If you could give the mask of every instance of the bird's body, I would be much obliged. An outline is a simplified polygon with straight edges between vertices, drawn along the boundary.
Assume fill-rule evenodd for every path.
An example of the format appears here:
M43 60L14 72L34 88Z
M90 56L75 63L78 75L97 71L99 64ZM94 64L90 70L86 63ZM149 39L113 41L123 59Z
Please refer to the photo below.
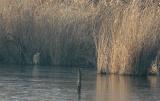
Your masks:
M34 65L38 65L40 62L40 53L38 51L35 55L34 53L33 59L33 63Z

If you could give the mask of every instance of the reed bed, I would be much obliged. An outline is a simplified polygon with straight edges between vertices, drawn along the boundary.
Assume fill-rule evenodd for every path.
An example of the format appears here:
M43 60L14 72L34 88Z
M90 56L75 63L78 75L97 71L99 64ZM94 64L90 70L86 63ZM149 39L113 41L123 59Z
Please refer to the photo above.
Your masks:
M129 75L145 75L150 73L154 74L158 72L159 65L156 65L156 70L152 64L159 64L160 38L160 2L157 0L87 0L0 0L0 63L9 64L32 64L32 60L33 56L36 52L40 52L40 63L48 65L83 66L93 66L97 67L97 72L100 73L126 74Z

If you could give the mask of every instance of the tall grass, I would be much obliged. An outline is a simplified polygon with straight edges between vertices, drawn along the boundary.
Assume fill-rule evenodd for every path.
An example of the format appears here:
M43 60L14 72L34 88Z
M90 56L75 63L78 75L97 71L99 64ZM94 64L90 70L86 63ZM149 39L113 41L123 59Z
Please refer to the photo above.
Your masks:
M148 1L140 0L0 0L0 63L27 64L32 64L32 58L35 53L40 52L40 64L59 65L72 65L76 66L85 65L93 65L97 67L98 74L99 73L132 74L138 74L143 75L149 73L152 69L152 65L157 60L159 48L160 38L160 4L158 0L146 0Z
M1 44L3 46L0 53L2 58L2 63L28 64L31 64L33 55L37 52L41 53L41 64L60 65L88 65L93 64L95 60L94 57L92 58L94 51L93 43L89 40L93 40L89 36L91 31L90 22L91 22L89 18L92 14L92 11L86 11L91 6L83 4L86 2L72 1L74 0L67 1L53 0L47 1L49 0L37 0L39 1L31 0L7 0L3 1L0 1L0 4L5 5L0 9L1 16L1 20L4 21L0 28L1 28L0 32L3 37ZM1 29L4 28L4 31Z
M109 30L104 31L100 40L101 41L105 41L100 44L104 46L100 49L100 54L104 55L100 56L101 60L97 60L98 64L102 64L98 67L100 72L101 72L105 71L107 67L109 73L122 74L133 74L144 75L148 73L148 70L151 66L152 62L156 57L159 49L160 39L160 29L159 31L160 23L160 12L158 4L158 2L152 1L148 1L134 0L130 2L125 6L122 4L116 2L112 3L110 2L111 7L109 8L111 9L110 14L113 19L114 20L110 20L109 21L110 17L106 17L107 24L104 24L108 30L108 25L109 27L110 25ZM108 39L104 40L104 35L108 38L109 35L110 37L110 32L112 37L110 38L111 42L111 45L108 45L105 43L108 43ZM107 58L105 57L109 58L108 63L106 61L104 64L104 58ZM105 44L106 45L107 45L107 50ZM118 8L114 8L114 6L116 7ZM109 55L105 55L109 53ZM102 22L105 23L105 21ZM103 23L102 26L103 27Z

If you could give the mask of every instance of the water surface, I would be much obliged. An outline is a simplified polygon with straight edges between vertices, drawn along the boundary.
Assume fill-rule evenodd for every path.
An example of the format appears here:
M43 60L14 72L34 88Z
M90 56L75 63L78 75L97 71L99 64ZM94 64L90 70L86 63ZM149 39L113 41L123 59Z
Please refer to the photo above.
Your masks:
M65 67L60 67L26 66L0 66L0 101L160 101L160 78L152 76L148 77L137 77L117 76L111 75L101 76L96 74L96 70L91 68L81 68L82 74L82 86L81 93L77 94L77 70L75 66L75 68Z

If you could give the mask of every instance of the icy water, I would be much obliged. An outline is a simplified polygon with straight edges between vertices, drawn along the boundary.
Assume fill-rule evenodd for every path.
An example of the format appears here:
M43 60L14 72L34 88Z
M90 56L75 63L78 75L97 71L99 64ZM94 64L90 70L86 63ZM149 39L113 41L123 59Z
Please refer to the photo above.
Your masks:
M36 67L28 66L0 66L0 101L160 101L160 78L152 76L148 77L135 77L117 76L111 75L101 76L96 74L96 70L91 68L87 69L85 68L81 68L82 74L82 84L81 93L77 93L77 70L76 68L64 67L42 67L34 66Z

